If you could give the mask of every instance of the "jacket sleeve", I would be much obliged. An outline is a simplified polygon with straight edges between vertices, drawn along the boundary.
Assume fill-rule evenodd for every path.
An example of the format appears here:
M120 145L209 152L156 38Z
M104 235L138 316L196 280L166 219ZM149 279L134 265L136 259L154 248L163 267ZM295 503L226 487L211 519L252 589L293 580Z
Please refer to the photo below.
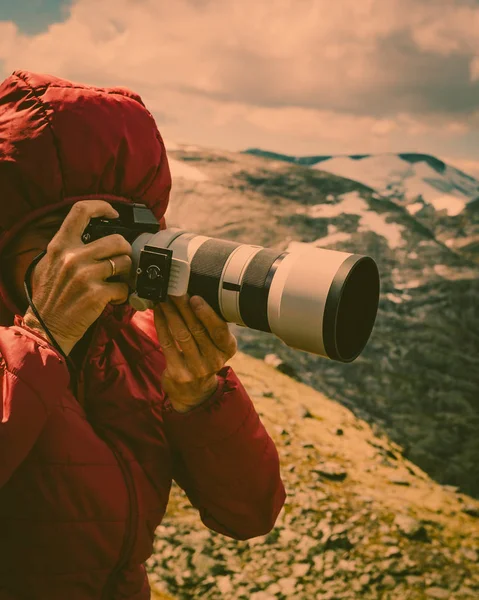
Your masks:
M204 403L188 413L177 413L166 400L163 411L163 419L166 433L173 450L173 478L185 492L193 506L199 510L201 520L208 528L232 538L242 540L267 534L273 528L286 497L285 489L280 476L279 456L274 443L261 422L253 404L246 391L231 367L226 366L218 372L219 384L215 394Z
M25 459L40 435L53 406L61 401L61 397L69 383L70 376L63 359L42 337L20 326L0 327L0 489L6 484L12 475ZM50 385L53 380L56 386Z

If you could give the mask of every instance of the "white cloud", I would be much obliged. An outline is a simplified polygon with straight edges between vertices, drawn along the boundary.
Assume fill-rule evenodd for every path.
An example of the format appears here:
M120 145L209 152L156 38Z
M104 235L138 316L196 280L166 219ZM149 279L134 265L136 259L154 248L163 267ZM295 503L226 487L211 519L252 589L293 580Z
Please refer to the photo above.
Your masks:
M408 102L419 94L411 57L405 58L393 53L390 61L383 45L394 36L411 36L420 50L441 56L462 52L470 53L470 79L479 78L479 9L443 0L337 0L283 0L228 2L221 0L176 0L169 2L149 0L76 0L65 22L51 25L47 31L31 37L22 35L12 23L0 22L0 57L6 75L18 68L42 72L92 84L130 87L141 94L151 111L167 117L159 125L172 132L169 122L180 123L184 131L200 132L205 136L210 128L242 127L270 136L358 145L368 139L375 151L386 151L392 135L411 140L432 133L445 137L461 135L473 127L479 127L479 118L450 117L446 111L428 114L427 108L417 112Z

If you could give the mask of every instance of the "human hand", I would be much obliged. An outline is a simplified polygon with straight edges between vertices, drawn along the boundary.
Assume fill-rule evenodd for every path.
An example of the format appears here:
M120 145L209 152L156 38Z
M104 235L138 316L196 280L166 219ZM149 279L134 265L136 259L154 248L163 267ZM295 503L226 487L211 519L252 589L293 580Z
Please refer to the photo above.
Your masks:
M68 355L74 346L83 336L90 326L101 314L108 303L119 304L128 300L129 289L127 283L117 281L107 282L112 275L112 267L108 257L114 260L116 268L116 276L121 275L128 277L132 264L131 258L132 248L128 241L118 233L103 237L85 245L80 238L92 217L118 218L118 213L110 204L102 200L84 200L75 203L47 247L47 252L34 268L31 281L33 303L41 318L64 353ZM23 317L25 325L39 331L47 337L30 306Z
M188 412L212 396L216 390L218 384L217 373L237 351L237 340L229 330L227 322L220 318L210 305L202 299L202 306L196 311L191 307L188 294L177 297L169 295L166 302L158 303L154 308L154 320L158 338L167 362L167 366L161 377L161 384L173 407L178 412ZM200 298L195 295L193 299Z

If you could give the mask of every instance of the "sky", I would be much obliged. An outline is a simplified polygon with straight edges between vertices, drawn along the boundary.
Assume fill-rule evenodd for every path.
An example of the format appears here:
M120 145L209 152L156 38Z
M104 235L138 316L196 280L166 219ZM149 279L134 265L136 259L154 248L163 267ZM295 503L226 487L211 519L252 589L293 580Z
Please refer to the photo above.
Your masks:
M140 94L155 118L166 144L182 143L236 151L254 147L294 155L336 155L393 152L418 152L431 154L479 178L479 0L275 0L66 0L0 0L0 80L18 69L47 73L77 82L103 86L125 86Z

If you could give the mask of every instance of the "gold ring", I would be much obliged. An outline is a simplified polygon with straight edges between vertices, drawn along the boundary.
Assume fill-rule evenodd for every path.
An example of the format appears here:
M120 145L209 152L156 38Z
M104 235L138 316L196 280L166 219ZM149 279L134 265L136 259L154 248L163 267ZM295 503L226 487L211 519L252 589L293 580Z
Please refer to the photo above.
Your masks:
M113 260L109 258L107 259L111 263L112 269L112 273L110 277L113 277L116 273L116 266Z

